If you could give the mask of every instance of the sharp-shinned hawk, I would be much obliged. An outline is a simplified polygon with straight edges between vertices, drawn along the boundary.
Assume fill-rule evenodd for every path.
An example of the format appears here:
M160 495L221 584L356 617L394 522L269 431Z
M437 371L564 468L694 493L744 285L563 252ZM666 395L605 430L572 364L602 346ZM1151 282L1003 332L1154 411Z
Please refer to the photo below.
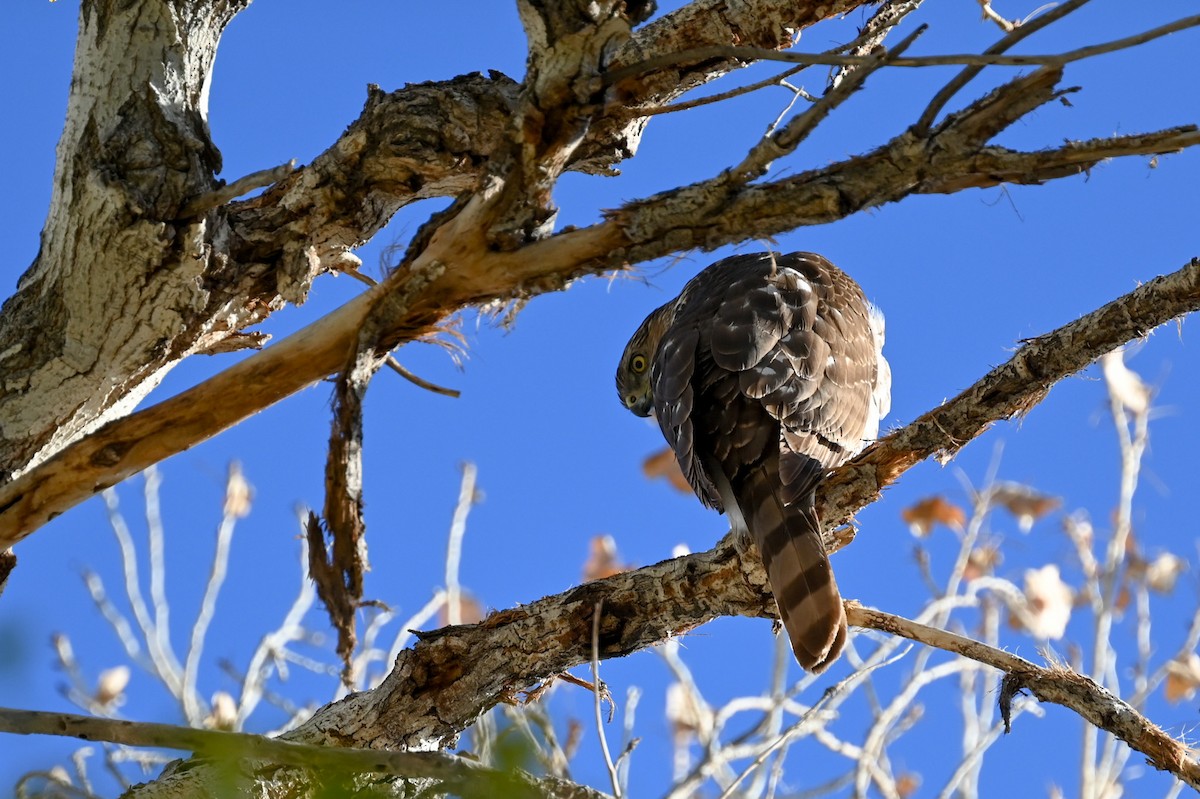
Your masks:
M623 404L638 416L654 414L684 473L701 502L728 515L734 533L757 544L797 661L807 670L821 672L839 655L846 637L846 616L821 538L814 491L829 470L845 462L873 440L890 405L890 368L882 355L884 320L852 279L820 255L802 252L783 255L764 253L734 256L712 264L687 283L678 297L652 312L631 338L620 360L615 381Z

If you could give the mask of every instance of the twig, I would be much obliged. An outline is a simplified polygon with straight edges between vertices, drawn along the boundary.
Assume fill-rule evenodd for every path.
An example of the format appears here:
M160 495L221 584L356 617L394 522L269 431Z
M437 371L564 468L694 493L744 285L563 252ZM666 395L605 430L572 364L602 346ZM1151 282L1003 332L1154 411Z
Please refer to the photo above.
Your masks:
M159 634L147 608L141 592L137 561L136 547L124 518L120 512L116 492L110 488L103 494L111 528L117 540L121 553L126 593L136 621L141 631L154 672L172 695L182 703L182 668L167 638Z
M994 10L991 5L991 0L978 0L984 18L995 22L1006 34L1012 32L1015 28L1019 26L1019 22L1014 22L1007 19Z
M271 185L281 180L295 169L295 159L288 162L272 168L259 171L245 176L215 190L201 194L189 201L180 212L180 219L193 218L209 210L224 205L241 196L257 189Z
M203 723L203 711L196 683L205 641L210 623L215 614L216 602L226 576L231 542L237 519L243 515L241 503L243 499L228 500L231 494L244 494L248 489L237 463L233 462L229 467L226 489L227 499L218 529L209 577L191 635L183 673L182 695L188 721L194 727Z
M971 775L982 761L983 754L997 741L1004 732L1003 723L995 723L990 726L986 734L980 737L972 748L964 753L963 758L938 795L938 799L953 799L964 795L962 788L964 781ZM1015 718L1023 713L1038 708L1031 700L1023 699L1014 703L1010 718Z
M437 394L457 398L461 396L461 391L441 386L426 380L413 373L401 365L393 356L389 356L385 362L396 373L413 384Z
M857 70L836 86L827 91L821 99L775 134L766 136L755 145L741 163L731 169L728 173L734 182L743 183L763 175L771 162L791 152L835 109L859 89L870 75L899 56L925 31L927 26L921 26L897 45L892 52L879 52L868 57L861 69Z
M1030 35L1064 17L1086 4L1090 0L1068 0L1030 23L1016 28L985 51L984 55L988 57L999 57L1002 53ZM982 71L984 64L969 65L944 86L932 99L914 127L914 131L919 135L927 133L940 112L953 97Z
M620 780L616 767L612 759L607 741L602 710L602 692L599 674L599 634L602 615L602 602L596 602L593 614L591 646L592 650L591 666L593 679L594 708L595 720L601 750L613 791L613 795L618 799L622 796Z
M651 116L675 113L726 101L741 96L772 86L787 86L786 79L812 66L808 64L800 64L774 75L756 82L725 91L688 101L677 102L664 106L655 106L647 108L639 108L637 112L638 116Z
M307 569L308 563L307 538L302 533L299 537L301 547L300 560L300 590L280 625L273 631L263 636L253 654L242 683L240 698L238 702L236 729L241 729L262 698L265 685L270 673L269 661L273 659L286 648L287 643L301 636L303 619L314 602L316 595L314 584L308 579ZM298 512L301 532L304 528L305 514L302 510Z
M462 555L462 543L465 535L467 518L471 508L477 502L476 485L477 468L473 462L463 462L462 467L462 478L459 495L453 515L448 538L445 568L447 622L451 625L462 624L461 605L461 585L459 581L459 574Z
M389 651L387 659L388 664L393 663L399 653L413 636L412 631L421 627L438 613L447 602L447 593L443 590L438 590L428 602L400 626L400 631L397 635Z
M165 528L161 511L160 496L162 477L156 465L144 471L144 488L143 492L147 530L147 544L150 578L150 594L155 616L155 646L161 651L171 650L170 633L170 606L166 591L165 544Z
M54 791L63 795L79 797L81 799L97 799L97 797L85 790L70 783L66 771L56 770L49 771L34 771L23 774L14 786L15 795L20 799L31 796L36 797L56 795L43 787L43 790L31 794L28 790L29 784L39 779L54 786Z
M862 754L857 763L855 782L856 795L865 796L872 779L881 790L885 789L874 769L875 765L881 762L884 756L888 731L900 718L901 714L912 705L915 698L922 688L935 681L961 672L966 669L977 668L974 664L959 658L932 667L915 669L912 677L872 724L862 745ZM856 623L848 616L849 623Z
M729 799L733 794L737 786L752 772L762 766L773 752L784 746L806 728L813 726L819 714L836 696L850 694L856 685L866 679L871 672L896 662L898 656L875 663L868 667L855 671L824 691L821 697L799 719L780 734L756 756L750 764L740 772L731 784L727 786L719 799Z
M1095 614L1093 659L1090 676L1100 684L1118 693L1120 688L1116 673L1116 653L1112 645L1111 636L1120 579L1127 556L1127 546L1132 530L1133 499L1137 488L1142 459L1148 442L1148 424L1150 416L1149 392L1144 393L1145 401L1140 407L1128 407L1118 382L1121 375L1132 375L1123 364L1121 350L1105 356L1103 372L1106 380L1111 415L1118 441L1121 460L1119 493L1113 529L1106 548L1104 559L1098 570L1097 590L1099 595L1092 602L1100 610ZM1105 737L1097 759L1098 730L1090 725L1084 727L1081 766L1081 796L1090 799L1107 795L1110 784L1117 778L1120 755L1112 737ZM1133 417L1132 432L1129 419L1130 412Z
M1041 701L1054 703L1070 708L1091 724L1108 731L1147 757L1150 763L1159 769L1168 771L1200 790L1200 765L1184 744L1172 738L1126 703L1108 692L1089 678L1060 666L1043 668L1024 659L974 640L850 602L846 603L849 624L877 629L961 655L1007 672L1008 696L1014 696L1020 689L1028 689Z
M641 739L634 736L636 712L642 693L640 688L636 686L629 686L626 692L625 702L623 708L623 719L622 750L618 756L615 763L620 781L622 792L628 793L628 774L631 761L631 756Z
M986 66L1060 66L1101 55L1128 49L1185 29L1200 26L1200 15L1188 16L1133 35L1060 53L1007 55L1003 52L1029 35L1085 4L1089 0L1069 0L1031 23L1018 27L982 54L952 54L898 57L888 61L888 66L909 68L966 65L962 74L970 73L972 78ZM841 55L834 53L798 53L764 48L714 45L667 54L606 73L605 85L613 85L626 79L652 71L684 64L694 64L717 59L730 59L744 62L769 61L800 64L806 66L861 66L873 63L878 57L873 55ZM971 79L959 77L947 84L945 97L939 94L928 110L929 124L946 102Z
M848 51L864 56L880 43L890 29L900 22L906 15L919 6L922 0L892 0L877 10L859 35L852 41L826 51L830 55ZM648 116L679 112L729 100L772 86L788 86L786 79L814 65L812 64L799 64L773 76L746 85L693 100L678 102L665 106L641 107L637 109L637 116ZM846 66L831 83L834 88L850 67Z
M919 8L923 0L889 0L880 5L862 29L854 42L844 49L851 55L866 56L881 46L886 38L907 15ZM837 69L829 80L829 86L834 89L858 68L850 64Z

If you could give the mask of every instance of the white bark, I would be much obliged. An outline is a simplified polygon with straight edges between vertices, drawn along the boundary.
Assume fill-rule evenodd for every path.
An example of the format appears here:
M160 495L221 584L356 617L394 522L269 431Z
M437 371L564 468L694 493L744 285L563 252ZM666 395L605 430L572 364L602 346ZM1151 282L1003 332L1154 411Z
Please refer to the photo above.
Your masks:
M235 326L250 318L230 301L208 310L206 323L197 324L196 313L213 302L204 285L229 232L219 218L177 221L177 211L188 199L211 188L220 157L209 136L206 118L211 69L220 34L240 3L151 1L128 3L100 0L83 4L67 117L58 149L53 192L39 254L0 319L0 369L5 377L0 402L0 465L17 474L110 419L125 415L179 359L208 344L214 325Z

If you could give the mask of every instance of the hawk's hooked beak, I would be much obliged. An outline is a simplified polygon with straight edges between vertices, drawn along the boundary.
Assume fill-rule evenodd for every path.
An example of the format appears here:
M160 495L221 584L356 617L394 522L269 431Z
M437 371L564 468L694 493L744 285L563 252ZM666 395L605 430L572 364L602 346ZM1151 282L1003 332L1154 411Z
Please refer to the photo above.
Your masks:
M652 396L647 392L636 396L636 398L632 404L628 405L629 410L636 415L640 417L646 417L651 416L653 411L652 402Z

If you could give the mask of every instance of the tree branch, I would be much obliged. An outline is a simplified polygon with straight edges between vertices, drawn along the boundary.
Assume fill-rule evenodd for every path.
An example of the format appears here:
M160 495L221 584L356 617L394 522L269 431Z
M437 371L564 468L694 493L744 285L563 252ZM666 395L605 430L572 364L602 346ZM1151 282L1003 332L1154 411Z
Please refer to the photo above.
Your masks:
M402 205L431 196L456 196L476 190L493 154L505 149L521 87L499 73L407 87L390 95L372 88L362 114L326 152L252 200L211 208L229 195L214 185L220 157L208 135L205 106L209 72L222 30L248 0L198 0L179 12L166 0L128 6L107 1L83 9L78 49L87 80L74 80L54 183L56 191L39 255L0 317L0 482L22 473L108 421L127 413L178 361L195 353L221 351L227 340L286 304L303 302L315 276L359 262L349 251L373 237ZM794 32L866 2L853 0L830 3L752 0L732 9L714 0L701 0L646 26L611 57L611 67L695 45L741 42L769 49L791 46ZM589 111L594 117L567 167L586 172L605 172L635 153L646 123L636 108L668 102L685 91L746 65L741 60L720 60L622 82ZM179 96L148 91L150 86L173 87ZM180 75L158 73L178 66Z
M288 736L291 740L330 746L435 750L450 743L483 712L527 686L590 660L594 608L602 603L598 643L602 658L623 656L687 632L704 622L726 615L764 616L773 613L773 602L761 566L740 559L728 535L712 549L581 585L564 593L492 614L479 624L448 627L420 635L417 645L400 653L393 670L380 686L326 707ZM1086 366L1093 358L1183 313L1200 309L1200 258L1178 271L1153 281L1062 328L1024 344L1011 359L962 394L893 434L835 472L819 491L818 502L828 531L878 496L878 489L930 454L953 452L995 421L1032 408L1053 383ZM200 791L207 776L202 765L184 770L193 791ZM271 775L263 773L260 784L269 796ZM832 549L844 543L827 534Z
M1186 745L1170 736L1131 706L1106 690L1089 678L1064 666L1040 667L1024 659L975 640L851 602L847 602L847 618L851 625L876 629L926 644L991 666L1005 673L1000 693L1001 712L1007 723L1009 706L1017 693L1026 688L1040 701L1061 705L1074 711L1095 727L1108 731L1134 749L1144 754L1155 768L1170 772L1196 790L1200 790L1200 765Z
M1061 66L1078 61L1135 47L1176 32L1200 26L1200 15L1191 15L1133 35L1060 53L1007 55L1001 52L946 54L895 57L887 62L890 67L915 68L962 65L978 69L989 66ZM682 63L691 63L723 58L747 61L769 61L810 66L820 65L854 67L873 64L875 59L871 54L808 53L770 50L765 48L714 45L665 55L641 64L634 64L606 74L606 82L615 83L636 74ZM1023 27L1018 29L1028 36L1029 28ZM1006 40L1006 47L1016 42Z
M486 202L476 202L434 230L412 264L326 317L192 389L107 426L0 489L0 548L10 546L65 509L169 456L182 451L341 368L371 305L387 295L404 297L378 345L388 349L430 333L453 312L475 304L522 299L566 287L571 280L691 248L708 249L754 237L764 238L798 226L825 223L916 193L942 193L1009 182L1032 183L1084 172L1108 157L1176 151L1200 143L1200 132L1192 126L1154 133L1071 143L1052 149L1024 153L987 145L987 141L1021 116L1058 96L1059 68L1047 67L1009 82L951 116L922 138L910 129L871 153L774 182L732 186L728 174L624 206L598 225L559 234L510 252L494 250L479 223L487 212Z

